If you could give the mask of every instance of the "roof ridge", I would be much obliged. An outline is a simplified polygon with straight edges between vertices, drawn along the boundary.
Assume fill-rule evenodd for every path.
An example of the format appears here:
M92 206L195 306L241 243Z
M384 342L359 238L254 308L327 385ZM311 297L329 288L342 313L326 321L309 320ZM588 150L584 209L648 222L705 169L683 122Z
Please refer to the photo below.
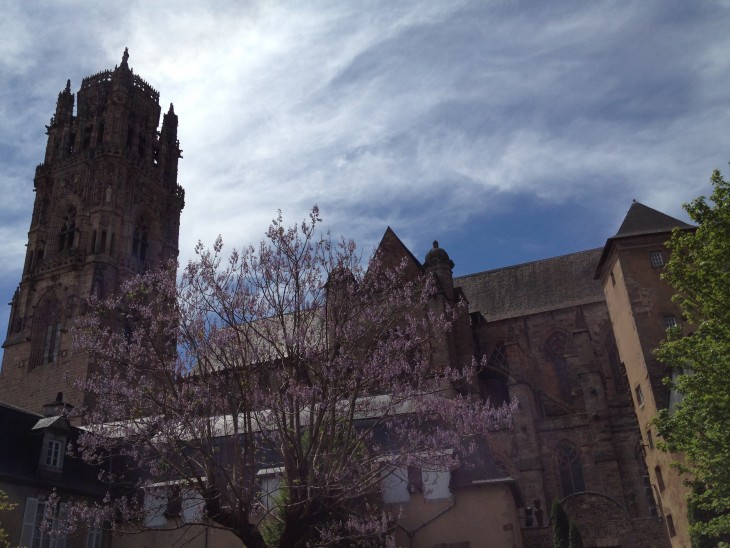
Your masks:
M603 249L599 247L596 248L591 248L586 250L582 250L544 258L500 267L454 277L454 280L467 278L480 275L512 269L523 267L527 265L546 262L571 256L597 252L597 251Z

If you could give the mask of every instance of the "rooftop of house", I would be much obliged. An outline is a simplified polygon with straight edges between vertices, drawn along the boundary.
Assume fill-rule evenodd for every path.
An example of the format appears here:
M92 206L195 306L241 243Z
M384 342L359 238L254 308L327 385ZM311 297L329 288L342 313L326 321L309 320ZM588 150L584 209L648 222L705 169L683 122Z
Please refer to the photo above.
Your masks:
M48 489L56 488L60 491L86 495L102 496L104 486L97 481L98 470L84 463L78 458L69 457L63 460L63 466L57 473L47 474L39 467L44 449L44 436L46 431L57 434L62 432L66 441L73 441L78 434L78 429L69 426L68 421L63 417L47 417L0 402L0 422L3 426L0 430L0 482L43 487Z

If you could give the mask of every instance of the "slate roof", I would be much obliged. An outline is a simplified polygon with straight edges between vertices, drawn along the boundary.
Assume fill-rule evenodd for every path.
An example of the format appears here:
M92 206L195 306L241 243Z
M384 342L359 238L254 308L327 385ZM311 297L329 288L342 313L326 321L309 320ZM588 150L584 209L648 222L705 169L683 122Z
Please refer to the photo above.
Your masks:
M619 239L657 234L669 234L675 227L684 230L694 230L696 227L665 214L634 200L627 213L617 233L613 236L607 239L594 273L594 278L599 279L605 263L608 258L613 242Z
M625 218L618 231L612 238L626 237L633 236L670 232L675 228L682 228L691 229L695 227L649 207L634 200Z
M462 288L469 303L470 312L478 311L489 321L498 320L585 304L604 301L605 299L601 284L594 280L594 273L602 250L598 248L561 256L464 276L454 279L454 285Z

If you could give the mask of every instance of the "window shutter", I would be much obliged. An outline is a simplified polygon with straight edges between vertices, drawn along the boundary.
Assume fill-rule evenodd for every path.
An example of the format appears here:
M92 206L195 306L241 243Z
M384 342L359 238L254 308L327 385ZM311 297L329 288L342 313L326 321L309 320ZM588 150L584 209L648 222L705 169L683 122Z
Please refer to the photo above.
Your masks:
M37 499L30 497L26 499L20 543L20 547L32 547L33 535L35 527L35 521L38 503Z

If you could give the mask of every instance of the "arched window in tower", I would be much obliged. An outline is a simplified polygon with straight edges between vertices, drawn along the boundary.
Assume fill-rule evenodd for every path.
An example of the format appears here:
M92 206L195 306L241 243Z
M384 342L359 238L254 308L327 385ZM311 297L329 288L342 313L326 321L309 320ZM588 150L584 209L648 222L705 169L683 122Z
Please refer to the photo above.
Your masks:
M489 399L492 405L496 406L500 406L508 402L510 398L507 383L507 364L504 343L499 341L494 347L487 360L486 364L482 364L478 374L478 378L480 393L481 397L485 400Z
M504 342L500 342L495 345L488 359L488 363L490 366L507 370L509 368L508 363L506 358L506 354Z
M61 225L58 235L58 250L61 251L69 250L74 247L77 227L76 220L76 210L73 206L69 206L66 210L62 218Z
M565 330L559 329L555 329L550 335L545 342L543 347L548 361L552 363L558 383L560 397L564 402L569 403L572 401L570 381L566 356L568 341L568 334Z
M574 493L581 492L585 490L582 468L579 452L575 445L566 440L562 440L556 448L555 458L561 485L562 496L564 497Z
M137 221L134 229L132 251L133 256L140 261L145 261L147 257L147 253L149 242L149 231L147 223L142 219Z
M38 306L34 312L32 325L30 366L35 367L56 362L59 354L61 338L61 320L60 307L57 299L51 297L46 299Z

